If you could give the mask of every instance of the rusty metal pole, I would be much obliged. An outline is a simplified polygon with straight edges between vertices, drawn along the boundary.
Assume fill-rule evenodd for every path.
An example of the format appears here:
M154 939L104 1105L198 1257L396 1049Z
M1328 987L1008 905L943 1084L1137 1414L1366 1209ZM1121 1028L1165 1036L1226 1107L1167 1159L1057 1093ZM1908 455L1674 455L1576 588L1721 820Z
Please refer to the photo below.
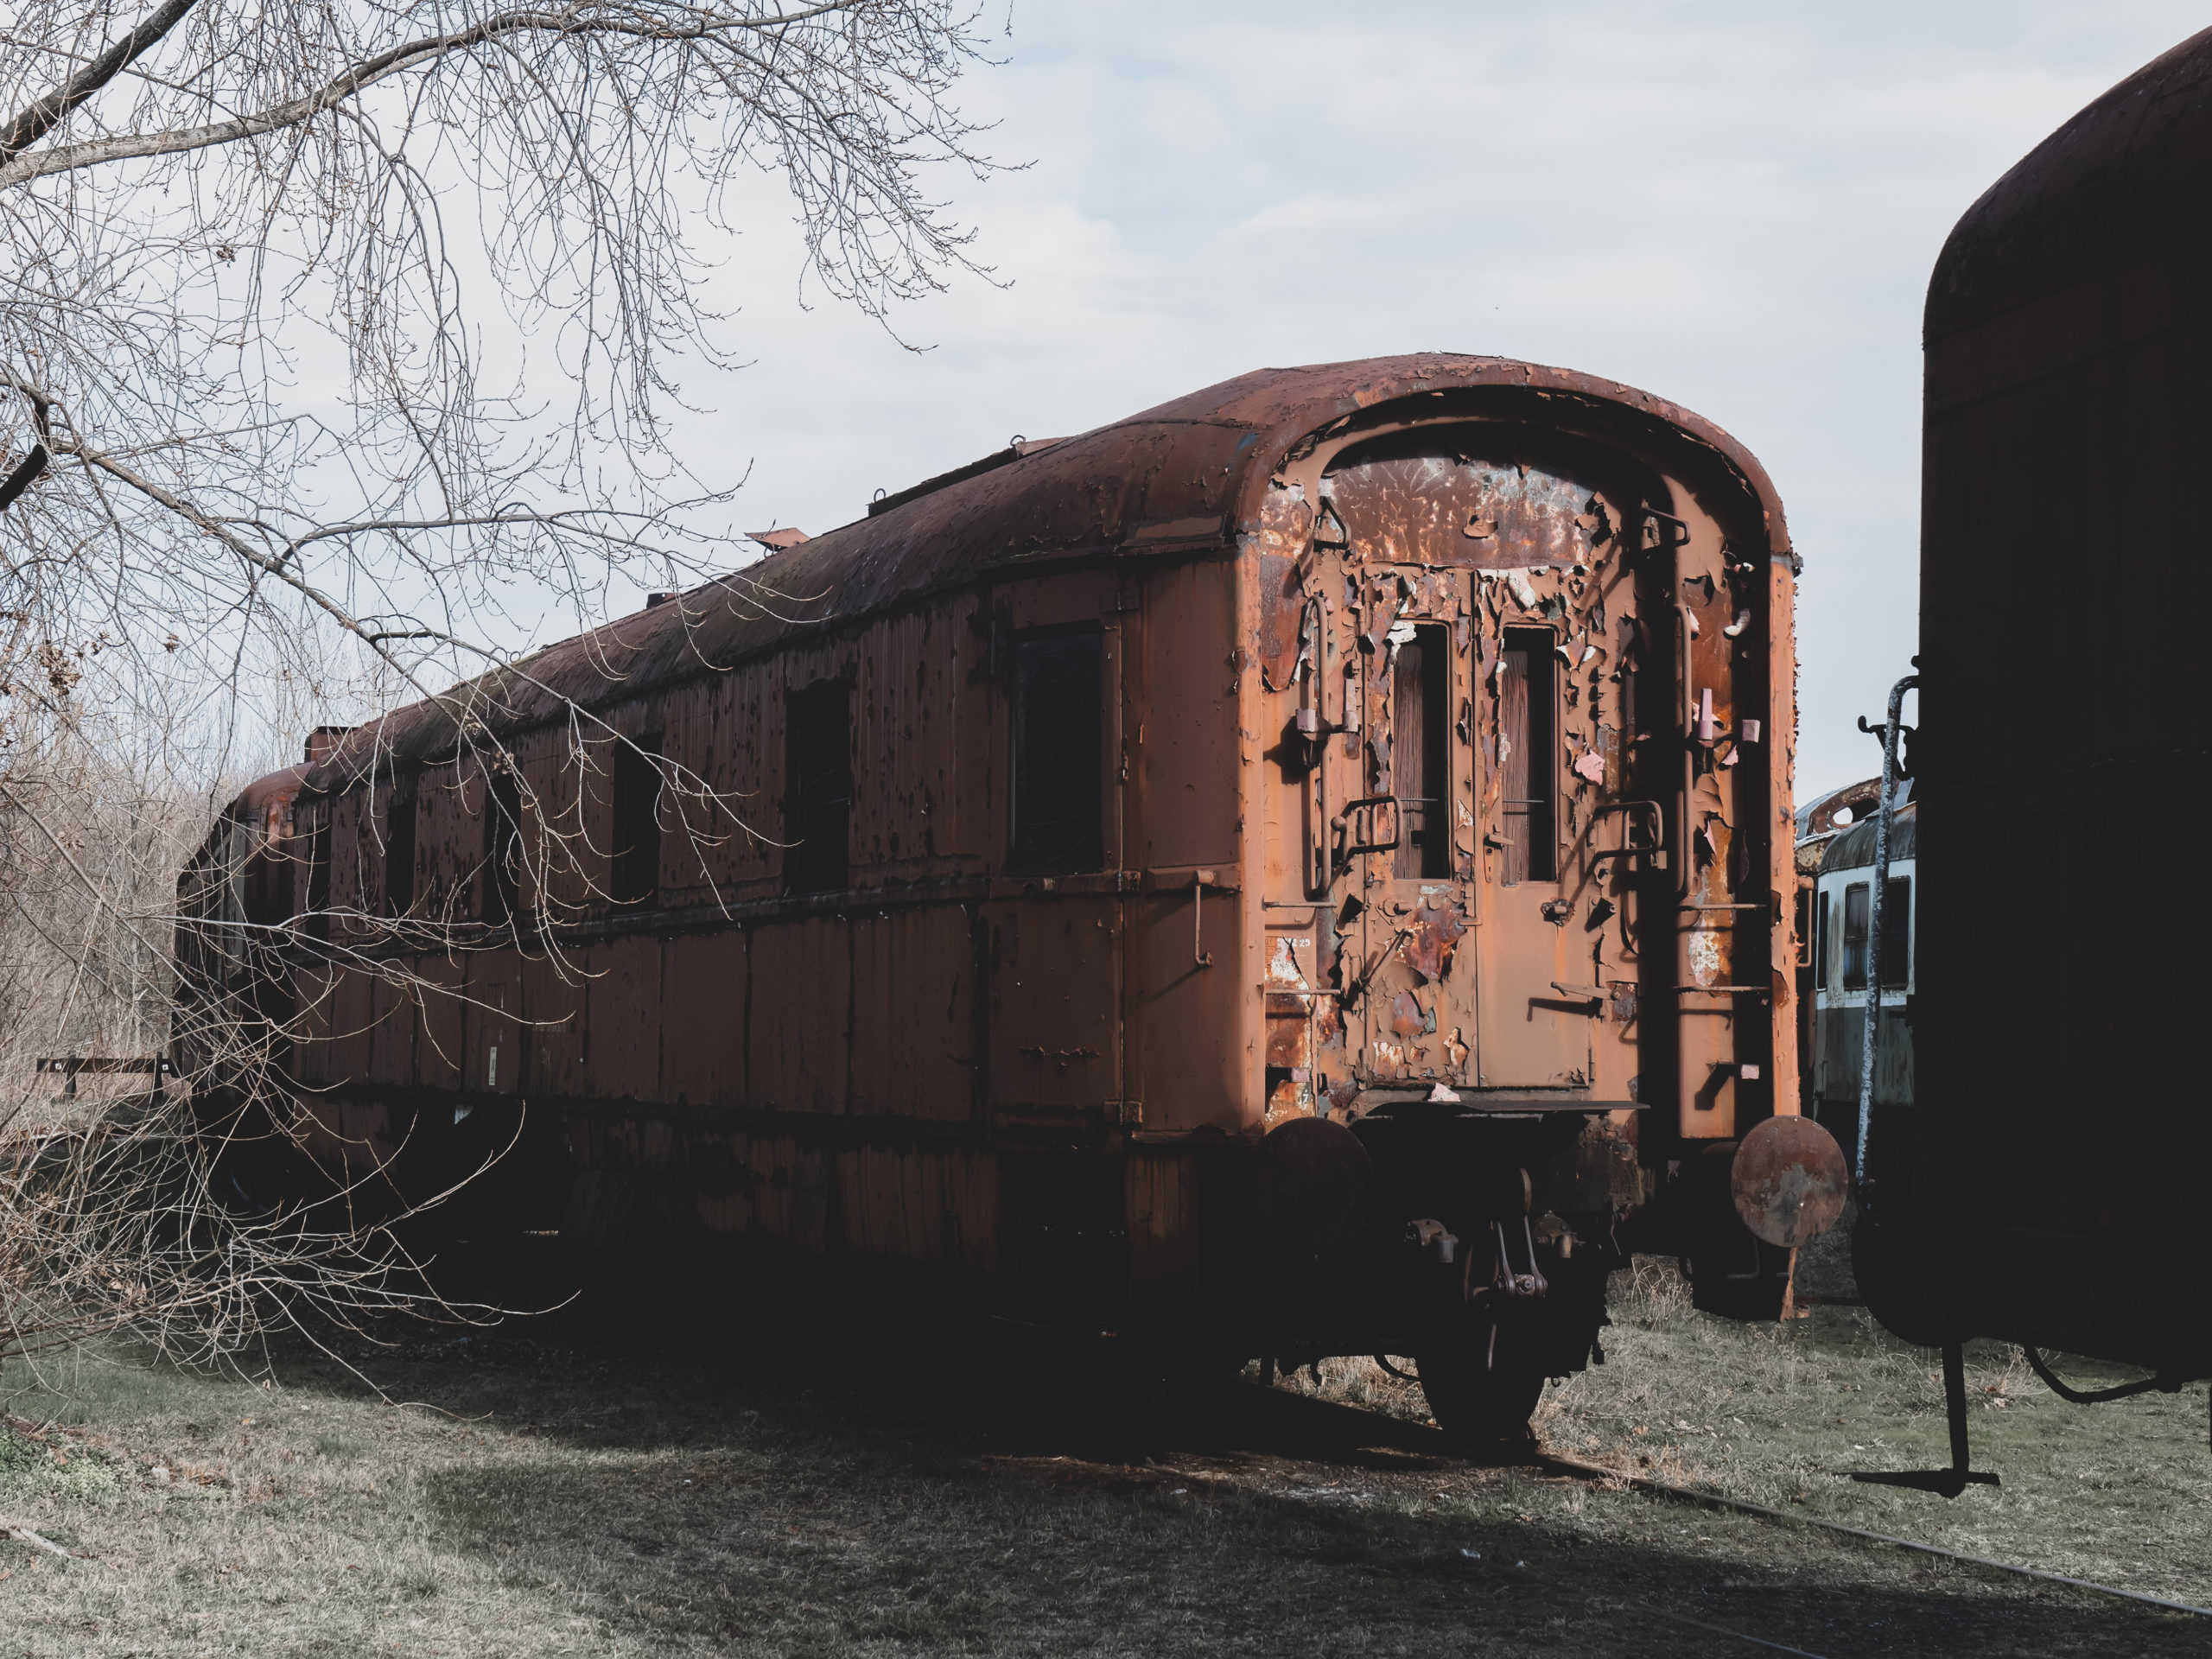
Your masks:
M1890 857L1890 838L1895 809L1894 794L1902 705L1905 694L1918 685L1918 675L1907 675L1894 685L1889 696L1883 733L1883 760L1876 830L1875 864L1870 902L1866 993L1862 1043L1854 1183L1863 1192L1866 1181L1881 1000L1882 944Z

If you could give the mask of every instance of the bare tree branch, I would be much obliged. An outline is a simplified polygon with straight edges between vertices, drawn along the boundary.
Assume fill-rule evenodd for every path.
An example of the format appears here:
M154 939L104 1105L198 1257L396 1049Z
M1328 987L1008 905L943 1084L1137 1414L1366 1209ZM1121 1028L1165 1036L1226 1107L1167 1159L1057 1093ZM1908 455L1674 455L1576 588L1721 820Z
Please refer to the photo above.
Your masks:
M22 111L10 124L5 139L0 139L0 167L31 146L168 34L197 0L166 0L165 3L122 40L94 59L62 86Z
M731 502L746 471L695 477L672 437L741 360L721 255L735 236L791 222L800 280L878 318L979 266L937 180L994 170L953 97L982 50L969 0L166 0L117 41L111 0L17 0L1 61L0 254L0 478L43 444L51 461L0 514L0 1358L124 1329L191 1357L233 1354L272 1321L356 1320L390 1307L441 1308L405 1230L447 1188L391 1203L393 1149L348 1138L289 1069L295 1038L334 1029L340 973L406 1008L448 995L470 953L529 950L558 977L581 976L572 924L607 897L609 848L591 805L616 749L660 770L664 832L710 881L723 849L777 846L734 798L628 734L614 713L626 671L608 615L641 589L679 589L687 628L715 611L818 616L835 595L779 594L735 568ZM154 1090L60 1104L29 1063L39 1055L158 1052L184 1066ZM296 793L302 739L324 726L354 728L344 878L312 850L338 804ZM409 892L397 860L419 798L483 861ZM557 693L534 645L581 632ZM309 1166L323 1178L315 1197L263 1178ZM416 739L383 715L416 701Z

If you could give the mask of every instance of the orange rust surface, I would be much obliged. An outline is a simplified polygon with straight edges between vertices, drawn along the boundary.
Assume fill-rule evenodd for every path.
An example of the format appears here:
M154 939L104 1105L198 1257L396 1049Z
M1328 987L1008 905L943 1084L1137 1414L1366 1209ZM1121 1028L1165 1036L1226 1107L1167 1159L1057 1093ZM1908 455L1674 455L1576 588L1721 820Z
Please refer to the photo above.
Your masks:
M664 796L661 867L650 906L619 912L590 858L524 892L524 947L465 951L465 1011L444 991L377 1004L362 969L299 990L315 1013L298 1073L350 1100L512 1095L595 1124L707 1125L664 1140L658 1181L698 1227L969 1267L998 1261L1010 1157L1058 1150L1163 1160L1120 1181L1135 1271L1163 1305L1201 1224L1201 1190L1176 1149L1240 1147L1288 1117L1350 1116L1432 1090L1647 1105L1651 1144L1726 1139L1796 1102L1787 985L1789 857L1793 575L1779 504L1757 463L1724 433L1671 404L1602 379L1499 359L1436 355L1262 372L1007 461L544 652L480 705L548 806L530 829L607 849L615 737L654 734L681 780ZM332 905L371 909L383 887L371 762L418 774L416 893L481 898L486 793L445 708L422 704L352 734L306 776L299 810L328 830ZM1045 877L1009 868L1007 641L1071 629L1102 635L1101 868ZM829 894L785 891L785 698L829 680L852 688L849 887ZM1501 785L1501 650L1540 632L1550 643L1552 837L1541 878L1516 877ZM1436 655L1422 852L1354 849L1344 809L1413 772L1391 666L1414 632ZM590 1132L569 1137L578 1167L625 1166L651 1139ZM745 582L823 599L764 613ZM573 728L543 686L593 711Z

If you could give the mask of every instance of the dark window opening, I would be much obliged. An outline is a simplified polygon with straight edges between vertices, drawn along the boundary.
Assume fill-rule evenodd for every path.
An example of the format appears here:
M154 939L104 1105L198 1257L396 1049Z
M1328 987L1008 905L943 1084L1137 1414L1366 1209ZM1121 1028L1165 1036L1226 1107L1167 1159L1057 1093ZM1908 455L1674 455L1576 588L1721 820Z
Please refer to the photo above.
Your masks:
M1883 988L1902 988L1909 982L1911 906L1910 878L1891 878L1886 884L1883 927L1880 972Z
M1834 907L1834 893L1821 893L1818 902L1817 936L1815 953L1816 984L1821 990L1831 989L1833 983L1833 970L1830 964L1831 935L1831 921Z
M1886 884L1880 970L1883 988L1899 988L1908 984L1910 954L1910 879L1891 877ZM1866 988L1870 956L1871 885L1859 882L1846 888L1842 986L1845 990L1863 990Z
M1867 984L1870 887L1866 882L1849 885L1845 890L1841 985L1845 990L1863 990Z
M1022 872L1058 873L1096 870L1103 867L1103 633L1095 630L1017 639L1012 665L1013 764L1011 866Z
M787 699L785 838L790 843L783 861L787 887L797 893L836 891L848 885L849 815L852 785L849 688L844 682L829 682L791 693Z
M519 911L523 848L521 791L518 776L510 769L494 772L490 780L485 810L485 871L481 911L483 920L496 924L509 922Z
M322 943L328 943L332 935L330 912L333 804L326 803L316 808L314 826L308 838L306 905L308 936Z
M402 918L411 910L415 898L415 872L416 845L416 804L411 787L404 795L396 791L386 799L386 830L384 848L385 914Z
M1404 880L1448 875L1451 870L1447 731L1449 645L1446 627L1424 626L1415 628L1414 639L1399 645L1393 665L1392 785L1400 806L1399 842L1393 855L1393 875Z
M660 737L656 734L617 743L613 770L613 815L610 895L617 904L639 906L652 903L658 895L662 830L659 811L663 778L660 764Z
M1504 846L1500 859L1503 885L1557 880L1555 823L1557 785L1553 635L1543 630L1506 630L1497 681L1499 706L1499 774Z

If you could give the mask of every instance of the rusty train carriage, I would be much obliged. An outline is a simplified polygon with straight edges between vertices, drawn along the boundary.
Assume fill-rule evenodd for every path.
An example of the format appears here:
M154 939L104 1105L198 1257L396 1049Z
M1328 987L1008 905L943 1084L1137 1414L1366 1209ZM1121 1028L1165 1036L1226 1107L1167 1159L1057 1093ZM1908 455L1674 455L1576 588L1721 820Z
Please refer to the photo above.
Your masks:
M2112 480L2202 478L2207 448L2202 388L2212 365L2212 218L2174 208L2212 186L2212 29L2185 41L2093 100L2009 170L1961 217L1932 271L1926 302L1918 730L1912 747L1918 861L1911 1097L1873 1112L1854 1258L1869 1303L1891 1329L1928 1344L1983 1337L2156 1368L2163 1387L2212 1373L2212 1215L2202 1196L2212 1122L2203 1106L2197 957L2211 920L2202 881L2145 882L2198 842L2211 791L2196 627L2209 598L2204 534L2193 517L2178 524L2157 495L2112 488ZM1991 849L2018 836L2024 802L2044 810L2053 872L2031 905L1988 878ZM2021 665L2061 659L2113 664L2086 695ZM2146 604L2052 604L2086 573ZM2052 1014L2024 1023L2016 988Z
M1790 863L1794 559L1776 494L1749 454L1696 416L1608 381L1497 359L1429 355L1251 374L1075 439L1018 447L875 505L868 518L542 654L471 715L504 735L531 790L480 766L448 704L404 709L296 775L295 909L357 953L294 970L304 1030L290 1064L335 1156L385 1146L432 1162L527 1102L541 1199L579 1243L732 1234L833 1255L957 1269L1005 1310L1151 1333L1223 1357L1416 1353L1447 1421L1510 1427L1550 1375L1584 1363L1603 1318L1604 1271L1631 1247L1692 1254L1704 1300L1777 1298L1787 1255L1745 1233L1727 1203L1729 1154L1758 1123L1797 1112ZM405 938L347 918L428 915L477 929L469 950L421 956L412 987L373 971ZM549 875L495 848L510 818L523 836L587 849Z

